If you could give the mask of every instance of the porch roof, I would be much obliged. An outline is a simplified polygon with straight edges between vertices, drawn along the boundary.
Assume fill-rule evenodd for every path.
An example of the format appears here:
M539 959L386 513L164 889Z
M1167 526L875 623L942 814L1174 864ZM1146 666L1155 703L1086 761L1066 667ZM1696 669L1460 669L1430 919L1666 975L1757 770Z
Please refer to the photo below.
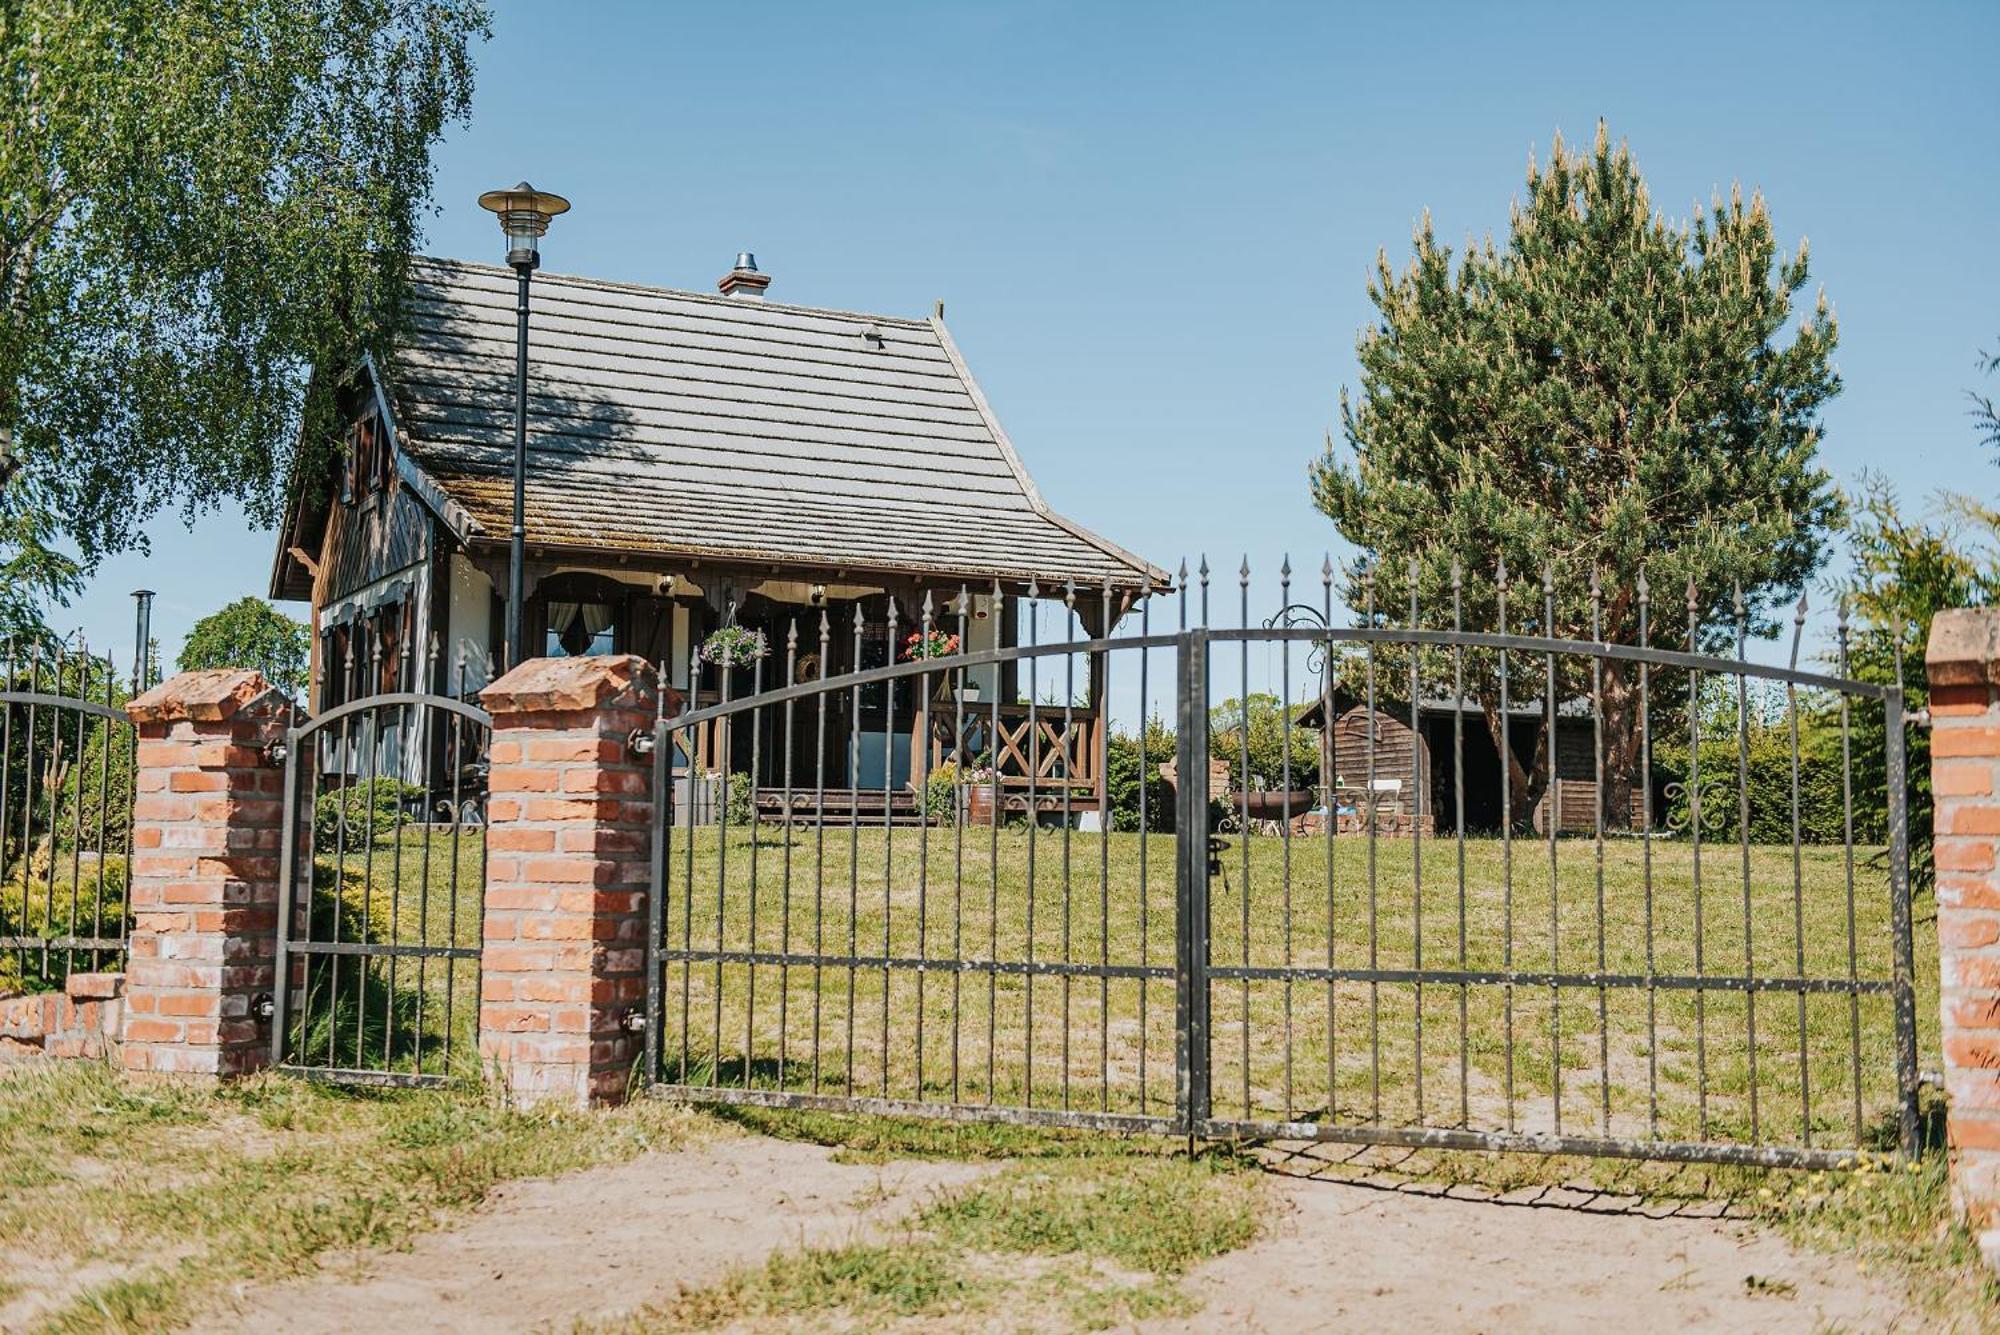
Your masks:
M713 296L559 275L537 275L532 306L526 520L530 544L569 549L1047 582L1072 578L1083 586L1163 587L1166 573L1052 511L1040 497L939 319L914 320ZM423 258L414 264L409 329L385 375L405 452L459 508L468 538L504 541L510 522L516 277L503 267Z

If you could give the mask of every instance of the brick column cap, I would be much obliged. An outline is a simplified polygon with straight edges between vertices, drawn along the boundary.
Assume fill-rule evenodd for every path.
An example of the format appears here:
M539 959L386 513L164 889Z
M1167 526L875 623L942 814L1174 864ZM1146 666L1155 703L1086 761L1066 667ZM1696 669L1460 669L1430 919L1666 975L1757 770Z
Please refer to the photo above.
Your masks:
M182 721L225 722L235 718L279 692L255 669L219 668L180 673L154 687L125 705L129 719L140 725Z
M1934 686L1973 686L2000 685L2000 608L1950 609L1935 614L1925 654L1929 683Z
M480 691L480 700L494 717L533 713L561 713L593 711L635 687L650 694L657 686L657 673L651 664L637 654L528 659ZM677 712L680 694L667 686L669 712Z

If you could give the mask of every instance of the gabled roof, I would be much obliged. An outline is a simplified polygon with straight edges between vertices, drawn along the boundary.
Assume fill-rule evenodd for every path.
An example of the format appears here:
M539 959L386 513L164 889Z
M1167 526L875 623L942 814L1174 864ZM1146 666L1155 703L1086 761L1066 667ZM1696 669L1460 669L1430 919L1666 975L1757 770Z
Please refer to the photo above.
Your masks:
M1012 448L940 321L903 319L538 274L532 298L526 518L530 545L1022 580L1160 586L1166 573L1049 510ZM504 541L510 524L516 278L503 267L422 258L413 264L409 330L386 374L403 448L461 512L470 537Z

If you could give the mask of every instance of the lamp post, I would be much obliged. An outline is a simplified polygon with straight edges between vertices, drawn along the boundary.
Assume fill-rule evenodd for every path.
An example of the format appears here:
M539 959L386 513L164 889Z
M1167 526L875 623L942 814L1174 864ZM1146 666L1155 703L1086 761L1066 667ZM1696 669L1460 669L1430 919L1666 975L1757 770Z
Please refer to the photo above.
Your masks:
M518 279L512 523L510 538L509 588L506 603L506 668L517 666L524 656L525 544L524 496L526 457L527 377L530 284L533 272L539 265L539 239L546 231L550 220L571 208L568 199L540 191L524 181L509 189L486 192L479 197L480 206L496 214L508 242L506 262L515 269Z
M134 694L142 693L151 686L150 631L151 608L155 594L153 590L142 588L133 591L131 595L135 601L135 653L133 669Z

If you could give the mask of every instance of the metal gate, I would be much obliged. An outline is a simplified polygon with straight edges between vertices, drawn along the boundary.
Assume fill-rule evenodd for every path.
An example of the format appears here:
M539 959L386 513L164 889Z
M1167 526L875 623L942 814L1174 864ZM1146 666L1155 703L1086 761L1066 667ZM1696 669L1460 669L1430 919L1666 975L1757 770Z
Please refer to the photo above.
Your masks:
M1209 576L1179 585L1180 628L1155 634L1143 602L1123 634L1081 635L1076 589L1062 590L1063 632L1040 644L1035 587L1019 595L1020 643L964 653L967 592L901 626L930 655L906 660L892 603L885 666L829 677L832 637L880 632L806 621L764 659L690 668L690 708L657 725L657 789L675 797L655 831L646 1073L662 1094L691 1100L1173 1133L1780 1164L1831 1164L1858 1149L1915 1148L1916 1039L1900 689L1796 667L1747 661L1747 619L1737 604L1735 658L1701 652L1709 618L1692 594L1682 647L1656 647L1643 582L1634 644L1603 641L1604 594L1589 590L1589 638L1561 637L1552 580L1523 592L1500 575L1493 630L1467 630L1458 582L1443 625L1377 613L1335 627L1329 567L1319 608L1293 605L1253 623L1245 570L1238 627L1208 626ZM1100 705L1136 690L1127 736L1078 698L1079 679ZM1879 772L1856 767L1863 734L1878 739ZM1174 723L1144 721L1169 699Z
M110 659L38 645L25 651L10 643L0 655L0 993L12 987L59 990L70 973L123 968L129 925L129 876L134 732L123 711L118 675Z
M280 1068L315 1078L355 1084L430 1085L477 1069L476 1033L486 844L484 816L490 717L483 709L449 696L400 691L344 703L286 731L277 977L272 1000L272 1061Z

